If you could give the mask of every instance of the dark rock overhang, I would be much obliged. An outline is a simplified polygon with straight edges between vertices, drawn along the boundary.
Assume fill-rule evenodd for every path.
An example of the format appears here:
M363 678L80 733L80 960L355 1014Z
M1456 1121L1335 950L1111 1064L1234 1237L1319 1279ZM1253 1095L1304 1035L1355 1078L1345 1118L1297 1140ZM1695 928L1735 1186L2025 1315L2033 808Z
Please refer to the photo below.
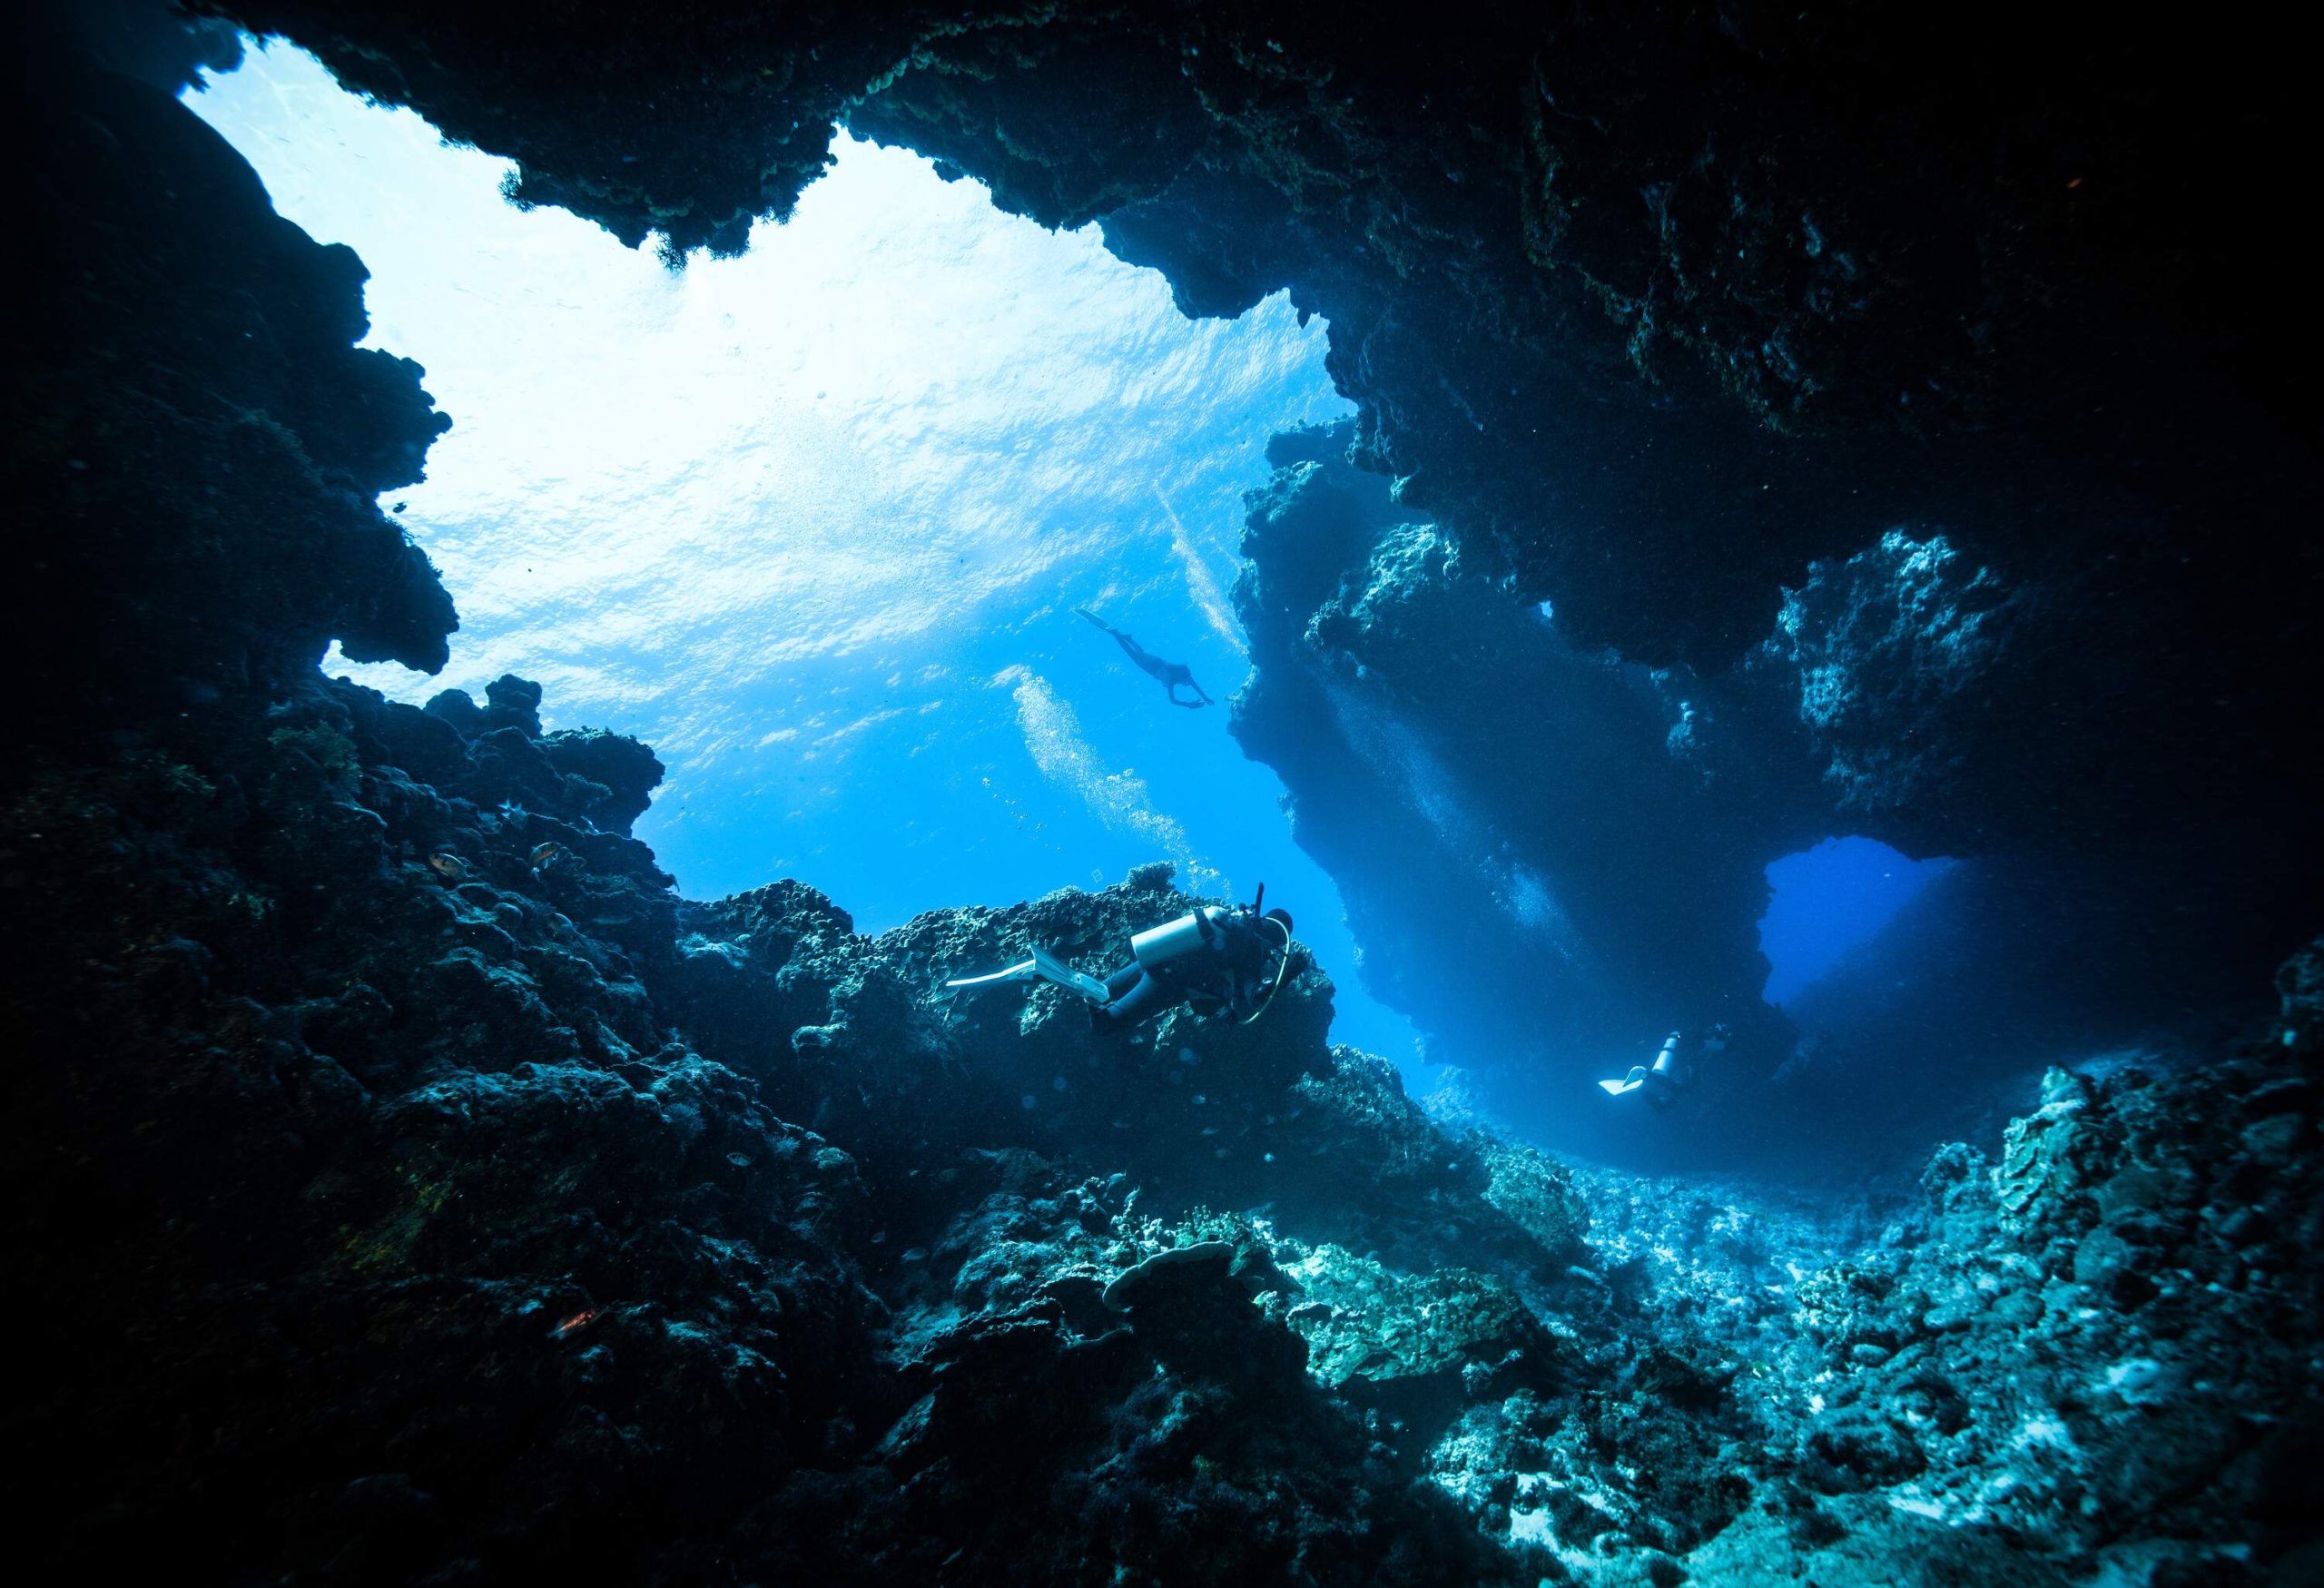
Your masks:
M1760 1189L1581 1174L1423 1112L1384 1062L1325 1044L1329 981L1304 965L1270 1021L1246 1032L1176 1014L1131 1042L1104 1044L1059 996L947 998L942 981L1048 943L1096 965L1136 925L1184 906L1164 870L1003 910L942 910L874 941L803 883L689 905L626 828L661 770L633 741L538 730L539 689L514 678L417 710L314 672L327 638L429 666L452 616L434 574L370 504L441 429L411 367L359 352L359 267L273 215L244 167L167 96L210 44L122 29L91 42L125 75L96 77L47 37L22 49L33 308L9 378L16 621L34 714L0 776L0 1021L13 1039L0 1174L31 1374L13 1404L33 1574L318 1581L1281 1582L1535 1583L1590 1571L1640 1581L2297 1580L2316 1557L2317 1088L2324 949L2291 960L2264 1043L2183 1073L2055 1073L1992 1159L1956 1142L1905 1194L1847 1206L1846 1230ZM2044 624L1994 673L1969 618L2042 601L2071 618L2113 577L2045 537L1998 596L1965 564L1863 542L1800 587L1794 636L1866 706L1804 719L1847 787L1922 789L1891 813L2064 856L2102 799L1981 808L2012 765L2038 799L2077 755L2088 777L2133 778L2157 743L2192 764L2127 791L2106 837L2168 835L2156 791L2249 783L2263 819L2309 734L2308 715L2167 718L2098 759L2060 659L2089 627ZM1609 677L1515 625L1525 591L1485 577L1496 543L1446 525L1360 514L1253 560L1246 614L1280 648L1386 670L1464 627L1620 719ZM2171 628L2126 597L2109 618L2133 640L2081 661L2113 703L2203 704L2169 671L2240 624L2235 664L2292 657L2302 563L2253 553L2240 577L2195 576ZM2204 810L2190 830L2295 882L2302 831ZM2126 873L2122 893L2182 938L2201 928ZM1998 677L2023 699L2007 734L1976 701ZM1970 666L1925 675L1908 664L1924 635ZM2198 542L2150 515L2156 567ZM2149 875L2201 881L2200 843ZM122 24L151 7L89 5L75 20ZM2083 725L2046 750L2023 723Z
M2014 18L1679 4L1457 15L1399 6L688 7L252 3L205 8L315 48L347 84L520 163L512 198L569 207L629 241L734 251L821 171L835 118L980 178L1001 204L1054 226L1098 221L1118 253L1164 269L1189 313L1233 313L1274 289L1330 319L1333 378L1361 406L1354 457L1438 527L1469 585L1516 607L1553 600L1561 644L1669 670L1698 702L1742 693L1774 735L1729 758L1780 752L1786 830L1817 814L1916 852L1989 857L2053 890L2121 856L2184 937L2234 946L2240 974L2276 956L2314 922L2317 784L2300 752L2314 722L2317 476L2304 372L2315 343L2313 301L2276 236L2274 196L2301 146L2280 60L2244 35L2196 38L2133 19ZM294 332L271 417L296 435L324 495L283 517L350 515L346 533L202 571L139 554L36 611L100 616L25 626L46 676L107 683L101 639L145 624L186 650L173 688L276 677L336 635L350 652L435 663L451 615L428 570L359 499L427 441L383 388L357 436L337 437ZM1753 822L1723 833L1724 870L1676 905L1729 916L1720 963L1748 961L1733 870L1768 859ZM166 78L200 48L152 51L134 5L87 12L95 51ZM1766 678L1734 682L1738 659L1791 676L1796 725L1766 723ZM1389 629L1354 624L1334 636L1348 666L1388 663ZM184 325L165 289L112 295L158 325ZM75 508L174 524L185 501ZM2280 837L2272 865L2249 866L2236 846L2257 832ZM196 527L161 546L221 545Z
M1645 663L1719 671L1762 642L1811 561L1852 557L1899 522L1940 528L1962 557L2016 584L2072 587L2062 613L2103 604L2134 646L2174 651L2164 715L2227 695L2240 725L2281 720L2309 679L2316 477L2308 370L2317 310L2279 235L2277 198L2302 148L2288 56L2241 33L2194 37L2157 19L1689 4L1545 8L1150 5L827 7L406 5L254 0L213 8L316 49L351 88L419 110L449 135L519 161L513 198L566 206L634 242L658 232L673 252L743 247L752 216L782 214L822 167L831 122L907 143L990 184L999 203L1054 226L1099 221L1123 256L1165 269L1191 312L1229 312L1279 287L1332 322L1332 375L1362 409L1360 457L1527 598L1553 598L1568 635ZM2104 677L2085 696L2111 728L2133 711ZM2038 643L2057 653L2092 648L2064 632Z
M1226 312L1279 287L1333 322L1334 378L1364 408L1369 460L1564 612L1574 634L1646 661L1721 666L1757 643L1805 562L1858 549L1860 518L1920 514L1963 466L2039 473L2063 460L2155 469L2155 443L2227 400L2242 406L2215 430L2280 421L2303 455L2314 434L2304 380L2316 310L2277 233L2275 200L2301 150L2290 61L2245 35L2197 39L2156 19L1717 5L1453 8L1276 5L694 6L676 18L632 5L414 5L261 0L214 8L315 48L352 88L418 109L451 136L519 161L515 199L568 206L634 242L658 232L674 251L741 248L753 215L781 215L821 168L832 121L906 143L990 184L999 203L1054 226L1101 221L1125 256L1164 267L1191 310ZM1971 525L1971 554L2073 543L2076 528L2001 510Z

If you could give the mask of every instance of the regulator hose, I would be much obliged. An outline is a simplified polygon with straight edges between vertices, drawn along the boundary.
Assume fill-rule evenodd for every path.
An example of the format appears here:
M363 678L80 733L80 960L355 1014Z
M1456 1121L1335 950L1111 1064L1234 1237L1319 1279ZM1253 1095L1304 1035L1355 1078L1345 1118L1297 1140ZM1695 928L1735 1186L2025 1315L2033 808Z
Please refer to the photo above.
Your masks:
M1237 1023L1242 1026L1247 1026L1255 1022L1266 1012L1280 991L1285 980L1291 957L1292 940L1290 929L1271 917L1261 917L1278 928L1283 937L1282 957L1273 984L1256 1010Z

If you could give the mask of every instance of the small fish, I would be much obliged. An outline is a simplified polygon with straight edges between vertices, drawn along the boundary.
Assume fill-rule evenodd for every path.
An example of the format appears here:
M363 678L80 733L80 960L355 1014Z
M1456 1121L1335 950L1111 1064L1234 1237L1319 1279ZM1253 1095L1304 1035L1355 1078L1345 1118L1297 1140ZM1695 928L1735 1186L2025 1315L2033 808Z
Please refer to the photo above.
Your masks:
M545 867L563 853L562 846L553 841L547 841L537 846L531 853L531 863L537 869Z
M588 1326L600 1316L602 1309L590 1306L574 1313L557 1324L552 1333L552 1339L560 1340L569 1337Z
M738 1150L729 1152L726 1156L728 1162L739 1169L748 1169L754 1161L750 1156Z
M449 853L438 853L428 856L427 864L441 875L455 880L462 879L467 873L467 864L457 856Z

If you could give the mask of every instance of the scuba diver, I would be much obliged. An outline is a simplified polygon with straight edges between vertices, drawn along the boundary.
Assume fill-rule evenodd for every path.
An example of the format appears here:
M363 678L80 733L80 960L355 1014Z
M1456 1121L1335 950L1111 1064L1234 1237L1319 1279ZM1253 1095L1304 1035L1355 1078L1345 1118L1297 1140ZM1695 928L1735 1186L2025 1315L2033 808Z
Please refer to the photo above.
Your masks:
M1601 1080L1598 1084L1610 1095L1618 1097L1642 1090L1649 1106L1659 1111L1669 1110L1696 1082L1699 1058L1725 1050L1728 1031L1724 1024L1715 1024L1696 1036L1680 1031L1670 1031L1651 1066L1634 1066L1622 1080Z
M1229 1014L1246 1026L1264 1014L1285 983L1292 956L1293 916L1280 908L1263 912L1264 884L1251 904L1228 908L1210 904L1131 937L1131 960L1102 982L1036 947L1030 959L999 972L947 981L951 990L1043 979L1077 993L1088 1002L1093 1023L1118 1030L1129 1029L1184 1001L1201 1015Z
M1198 686L1187 665L1163 660L1146 651L1131 636L1107 624L1087 607L1077 607L1073 610L1112 636L1137 667L1165 685L1172 705L1195 709L1216 704ZM1181 685L1194 691L1195 700L1179 700L1176 692Z

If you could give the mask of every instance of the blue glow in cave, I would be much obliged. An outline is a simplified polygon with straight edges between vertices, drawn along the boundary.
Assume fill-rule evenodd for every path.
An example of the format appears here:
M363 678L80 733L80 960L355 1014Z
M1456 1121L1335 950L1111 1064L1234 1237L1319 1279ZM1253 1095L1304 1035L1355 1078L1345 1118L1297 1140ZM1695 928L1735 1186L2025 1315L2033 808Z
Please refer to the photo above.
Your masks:
M1915 862L1885 843L1860 836L1835 837L1769 864L1766 872L1773 894L1760 926L1760 945L1772 968L1763 994L1768 1003L1781 1006L1837 966L1849 952L1870 941L1929 883L1955 863L1944 857Z

